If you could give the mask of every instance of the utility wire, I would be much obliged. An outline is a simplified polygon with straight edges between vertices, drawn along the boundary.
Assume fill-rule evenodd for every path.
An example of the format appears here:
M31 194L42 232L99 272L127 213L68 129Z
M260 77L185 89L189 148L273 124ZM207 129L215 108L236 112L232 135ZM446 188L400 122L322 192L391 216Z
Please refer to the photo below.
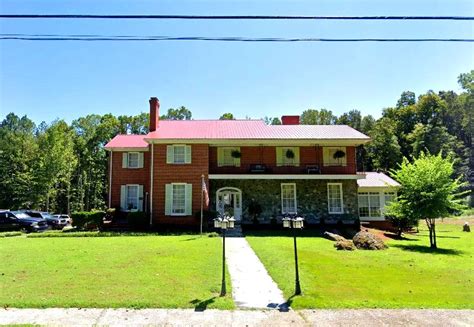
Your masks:
M127 41L209 41L232 42L474 42L474 39L462 38L264 38L242 37L207 37L193 36L183 37L161 36L144 36L122 35L68 35L46 34L0 34L0 40L15 40L38 41Z
M468 20L466 21L474 20L474 17L466 16L388 16L384 15L380 16L287 16L255 15L105 15L83 14L0 14L0 19L175 19L198 20Z

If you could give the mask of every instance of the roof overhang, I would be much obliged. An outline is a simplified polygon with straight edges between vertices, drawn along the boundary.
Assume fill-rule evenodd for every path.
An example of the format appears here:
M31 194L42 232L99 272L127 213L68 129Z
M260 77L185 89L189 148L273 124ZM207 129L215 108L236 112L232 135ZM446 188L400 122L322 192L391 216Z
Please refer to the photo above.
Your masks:
M209 174L209 179L219 180L220 179L243 180L253 179L256 180L258 179L263 180L286 180L290 179L295 180L353 180L362 179L366 177L355 174L319 174L309 175L303 174L299 175L285 174L261 174L263 175L255 174Z
M252 146L267 145L272 146L279 145L286 146L284 145L317 146L356 146L368 143L371 139L166 139L144 138L145 141L151 144L208 144L211 146L230 145L235 146Z
M150 148L146 147L108 147L104 149L110 152L114 151L115 152L148 152Z

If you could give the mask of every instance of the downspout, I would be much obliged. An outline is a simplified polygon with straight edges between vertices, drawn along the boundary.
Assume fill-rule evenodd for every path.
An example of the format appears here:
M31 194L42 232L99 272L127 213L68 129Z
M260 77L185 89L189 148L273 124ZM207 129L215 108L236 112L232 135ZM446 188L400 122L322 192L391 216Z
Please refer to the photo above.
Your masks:
M111 208L112 190L112 178L113 156L113 152L111 149L110 154L109 171L109 196L108 207Z
M154 157L154 145L152 142L151 147L151 151L150 170L150 197L149 201L150 213L150 219L149 223L151 227L153 223L153 183Z

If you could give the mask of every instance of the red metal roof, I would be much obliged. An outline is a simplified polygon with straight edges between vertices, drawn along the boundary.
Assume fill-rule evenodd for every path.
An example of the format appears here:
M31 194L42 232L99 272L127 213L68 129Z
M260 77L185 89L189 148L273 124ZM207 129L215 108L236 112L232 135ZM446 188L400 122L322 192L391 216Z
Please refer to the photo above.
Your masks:
M116 135L112 140L107 143L105 147L106 149L121 148L148 148L148 144L144 139L145 135Z
M308 139L350 139L367 140L370 138L347 125L267 125L261 120L191 120L173 121L161 120L157 130L147 135L145 139L263 139Z
M352 140L363 143L369 140L369 137L346 125L267 125L261 120L160 120L158 126L157 130L146 135L118 135L107 144L105 148L114 148L147 147L146 140L316 140Z

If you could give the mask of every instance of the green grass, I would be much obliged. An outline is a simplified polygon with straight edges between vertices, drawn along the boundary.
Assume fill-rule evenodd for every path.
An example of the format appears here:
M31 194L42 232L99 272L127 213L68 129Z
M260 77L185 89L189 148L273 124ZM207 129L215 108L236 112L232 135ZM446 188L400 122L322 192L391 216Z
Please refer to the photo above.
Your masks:
M200 237L196 235L178 236L88 237L21 238L17 237L0 239L0 306L19 307L127 307L140 308L151 307L174 308L209 308L232 309L234 305L230 295L219 297L221 277L221 238ZM228 294L231 294L230 282L227 284Z
M391 240L387 242L389 249L382 251L357 250L352 252L338 251L333 247L333 242L319 237L298 237L298 246L301 287L303 291L303 296L294 296L294 268L293 239L287 236L270 236L262 237L257 233L247 239L275 281L290 300L292 308L444 308L467 308L474 309L474 233L462 233L462 222L445 219L445 223L437 225L439 250L433 252L429 247L429 241L426 230L420 222L420 232L418 236L409 236L407 240ZM269 233L260 233L260 235L269 235Z

